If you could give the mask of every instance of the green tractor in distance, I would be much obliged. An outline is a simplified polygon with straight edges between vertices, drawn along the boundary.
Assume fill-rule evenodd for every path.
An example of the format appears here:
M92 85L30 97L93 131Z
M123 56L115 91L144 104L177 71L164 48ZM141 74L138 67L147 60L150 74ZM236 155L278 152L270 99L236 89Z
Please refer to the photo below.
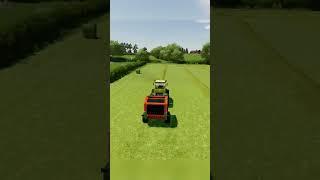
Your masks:
M167 81L168 80L155 80L153 84L154 86L153 90L152 88L151 96L168 96L169 98L169 90L166 88L168 84Z
M173 106L173 100L170 96L169 98L169 89L167 89L168 84L167 81L168 80L155 80L153 84L154 86L154 87L151 92L150 96L167 96L168 98L169 104L169 108L172 108Z

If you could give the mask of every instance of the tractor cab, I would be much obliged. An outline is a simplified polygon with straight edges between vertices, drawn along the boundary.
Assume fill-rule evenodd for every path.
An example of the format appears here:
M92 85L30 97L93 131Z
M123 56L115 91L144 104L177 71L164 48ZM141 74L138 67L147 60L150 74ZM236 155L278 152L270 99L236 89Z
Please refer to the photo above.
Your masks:
M166 88L168 84L167 81L168 80L155 80L153 84L154 85L154 89L152 89L152 95L169 95L169 90Z
M165 89L167 85L167 80L155 80L153 84L155 89Z

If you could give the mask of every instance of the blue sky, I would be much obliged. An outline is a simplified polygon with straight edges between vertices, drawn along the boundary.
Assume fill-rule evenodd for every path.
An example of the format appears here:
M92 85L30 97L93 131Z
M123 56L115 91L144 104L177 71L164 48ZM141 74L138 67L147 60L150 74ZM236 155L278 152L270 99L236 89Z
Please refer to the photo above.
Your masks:
M111 12L110 16L111 22L110 26L111 32L111 39L123 42L135 43L138 44L139 48L146 47L150 49L160 45L163 46L175 42L184 47L190 50L195 49L201 49L203 44L209 41L210 37L210 13L210 0L111 0Z

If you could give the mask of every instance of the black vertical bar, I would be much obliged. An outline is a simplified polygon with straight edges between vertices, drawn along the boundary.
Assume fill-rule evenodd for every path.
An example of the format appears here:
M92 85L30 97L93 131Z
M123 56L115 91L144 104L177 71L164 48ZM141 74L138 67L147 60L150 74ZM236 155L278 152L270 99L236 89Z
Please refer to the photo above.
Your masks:
M106 75L105 73L106 79L106 86L107 100L106 98L107 107L106 111L107 117L107 133L106 131L107 139L106 137L107 143L106 141L107 145L106 160L107 161L105 167L101 168L101 172L103 177L103 180L110 180L110 77L110 61L107 61L105 69L106 69ZM107 59L105 60L109 60L110 54L110 50L109 46L110 42L110 0L106 0L108 1L107 3L108 5L106 9L108 15L106 20L108 25L107 30L107 39L106 49L107 47L106 54Z
M214 58L213 57L213 45L214 41L213 40L214 32L213 28L215 28L214 23L213 14L214 8L214 4L211 0L210 3L210 58L210 92L210 141L210 180L212 180L215 175L214 172L215 164L213 160L214 160L214 151L216 139L217 138L215 130L215 125L216 119L213 117L215 117L214 106L216 104L215 100L216 92L214 89L216 83L215 78L216 80L216 76L214 76L215 62Z

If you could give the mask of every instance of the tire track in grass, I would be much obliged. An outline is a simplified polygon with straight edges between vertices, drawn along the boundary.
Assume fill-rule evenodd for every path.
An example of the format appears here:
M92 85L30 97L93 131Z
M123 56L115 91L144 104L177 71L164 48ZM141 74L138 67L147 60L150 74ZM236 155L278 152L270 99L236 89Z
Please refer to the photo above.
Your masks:
M202 65L188 65L187 67L198 79L208 87L210 87L210 67L209 67Z
M209 97L210 95L209 87L196 77L186 66L185 64L184 69L191 78L189 79L193 80L194 83L200 85L198 86L205 97Z
M295 66L283 55L275 48L262 37L252 26L249 22L244 20L241 18L235 18L241 22L246 28L246 29L254 35L255 39L261 43L265 49L269 51L272 54L277 57L277 59L288 67L294 72L298 74L303 77L306 81L310 82L315 88L320 89L320 82L319 84L316 80L309 76L309 74L304 71L303 68Z
M168 64L166 64L164 68L163 75L162 74L162 79L165 79L168 67Z

